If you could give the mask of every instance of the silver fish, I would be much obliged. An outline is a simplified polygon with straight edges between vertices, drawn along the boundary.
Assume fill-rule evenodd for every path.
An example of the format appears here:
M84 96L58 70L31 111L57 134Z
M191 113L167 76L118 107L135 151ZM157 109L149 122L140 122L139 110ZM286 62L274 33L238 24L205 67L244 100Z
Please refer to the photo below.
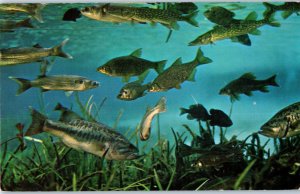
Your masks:
M19 3L7 3L5 4L0 4L0 12L14 13L21 12L29 14L31 16L37 20L37 21L42 22L43 22L42 16L41 14L41 10L46 6L42 4L32 3L23 4Z
M75 91L82 91L99 87L99 82L90 80L84 77L79 76L75 75L55 75L53 76L41 76L36 79L31 81L26 79L21 78L17 78L10 76L9 78L15 81L19 84L19 88L16 95L18 95L22 93L32 87L36 87L41 88L43 92L45 92L51 90Z
M20 21L14 21L0 20L0 32L13 32L14 30L14 29L22 27L30 28L34 28L34 27L30 22L30 18L27 18L27 19Z
M67 123L56 121L49 120L49 119L37 111L33 109L31 109L32 122L29 128L25 134L25 136L30 136L44 132L49 133L61 139L63 143L67 146L80 151L84 151L98 156L103 157L105 152L105 158L109 160L130 160L135 159L139 157L138 150L135 146L128 141L125 137L104 124L85 121L83 120L72 120L71 122Z
M64 52L63 53L62 47L67 43L69 39L65 39L60 45L55 46L51 48L43 48L39 45L37 44L32 47L28 47L22 48L17 47L4 49L0 49L0 66L12 65L29 63L36 62L40 62L44 60L44 58L51 56L58 56L60 57L72 59L72 56Z
M290 105L284 108L278 112L267 122L261 127L261 131L259 131L259 133L268 137L279 138L289 137L293 136L300 135L300 102L296 102L296 103Z
M149 139L151 130L151 123L155 115L166 111L166 98L164 97L162 97L158 102L152 109L148 109L145 114L143 118L139 127L140 129L140 138L143 142L144 141L148 139Z

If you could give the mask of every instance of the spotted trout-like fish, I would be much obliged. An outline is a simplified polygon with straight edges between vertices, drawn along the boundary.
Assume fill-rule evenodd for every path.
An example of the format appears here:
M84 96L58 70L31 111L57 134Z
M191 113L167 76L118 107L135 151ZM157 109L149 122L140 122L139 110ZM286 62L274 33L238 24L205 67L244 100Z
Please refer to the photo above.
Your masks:
M291 137L292 136L300 135L300 102L296 102L296 103L290 105L284 108L278 112L268 121L261 127L261 131L258 132L263 135L268 137L279 138Z
M26 136L30 136L44 132L46 132L55 136L62 140L65 145L74 149L90 153L103 158L105 152L105 158L108 160L130 160L135 159L139 157L138 150L135 146L128 141L125 137L104 124L85 121L83 120L73 120L67 123L63 122L49 120L48 118L37 111L33 109L31 109L32 122L30 126L25 135Z
M20 21L14 21L0 20L0 32L15 32L13 31L17 28L22 28L20 27L27 28L34 28L34 27L30 22L30 18L27 18L27 19Z
M258 28L265 25L269 25L274 27L278 27L281 25L278 23L274 21L273 15L263 18L265 19L260 20L256 20L257 16L257 15L254 11L253 14L249 14L250 17L245 20L239 22L238 24L234 22L225 27L225 26L218 25L216 26L211 30L201 35L194 40L189 43L189 46L203 45L210 44L214 43L216 41L225 39L239 36L248 34L249 33L255 35L260 35L260 31L256 28Z
M142 120L139 129L140 127L140 139L143 141L145 141L149 139L150 138L151 128L151 124L154 117L156 115L162 112L165 112L166 110L166 98L164 97L162 97L158 102L152 109L148 109L145 114Z
M37 44L32 47L27 47L21 48L17 47L4 49L0 49L0 66L14 65L18 64L22 64L36 62L43 61L45 57L54 56L58 56L60 57L72 59L72 56L64 52L63 53L62 47L67 43L69 39L65 39L60 45L55 46L51 48L43 48L39 45Z
M10 76L9 78L15 81L19 84L19 88L16 95L18 95L24 92L30 88L33 87L37 87L42 89L42 92L44 92L52 90L75 91L82 91L99 87L99 82L90 80L84 77L79 76L75 75L55 75L51 76L41 76L36 79L31 81L26 79L21 78L17 78Z
M6 3L4 4L0 4L0 12L5 12L12 13L21 12L26 13L36 19L37 21L42 22L43 22L42 15L41 16L41 11L44 7L45 5L42 4L32 3L23 4L19 3Z
M175 88L179 89L181 88L180 84L187 80L191 81L195 81L195 79L196 67L200 65L207 64L212 62L212 60L204 56L203 53L199 47L196 57L193 61L183 64L182 65L181 58L177 59L170 67L156 77L152 83L149 87L149 91L151 92L155 92L166 91L170 89Z
M105 13L116 17L125 19L131 21L137 22L154 24L156 23L160 23L170 29L179 29L179 27L177 23L179 21L185 21L194 26L198 27L198 23L193 19L197 16L198 12L194 12L185 16L177 12L172 11L170 10L154 9L146 7L140 7L118 6L113 6L109 4L105 5L102 10Z

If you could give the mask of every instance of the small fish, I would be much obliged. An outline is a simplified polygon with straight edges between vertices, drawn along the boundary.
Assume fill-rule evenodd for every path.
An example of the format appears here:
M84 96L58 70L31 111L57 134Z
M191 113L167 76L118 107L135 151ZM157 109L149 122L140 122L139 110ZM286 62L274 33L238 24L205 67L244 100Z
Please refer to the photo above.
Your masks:
M195 81L195 79L196 67L200 65L207 64L212 62L212 60L204 56L203 53L199 47L196 57L193 61L183 64L182 65L181 58L177 59L172 65L163 72L156 77L150 86L149 89L150 92L155 92L166 91L172 88L176 88L179 89L181 88L180 84L187 80L190 81Z
M57 104L54 110L61 111L61 115L60 116L59 121L63 122L68 123L74 120L86 120L83 118L73 111L63 106L62 104L58 103ZM88 115L88 119L87 120L93 122L98 122L90 115Z
M291 137L292 136L300 135L300 102L296 102L296 103L290 105L284 108L278 112L268 121L261 127L261 131L258 132L263 135L268 137L279 138Z
M143 73L147 73L146 71L149 69L155 69L155 70L158 74L162 73L166 62L166 60L155 62L150 61L140 58L141 54L141 49L137 49L132 53L128 56L123 56L112 59L103 65L97 68L97 71L110 76L119 76L123 77L123 81L128 82L131 76L137 76L144 77Z
M190 120L195 119L199 121L206 121L210 119L210 114L209 116L208 112L205 107L201 104L194 104L189 107L189 108L190 109L180 108L181 112L180 115L184 114L188 114L187 117Z
M0 4L0 12L14 13L21 12L26 13L33 17L34 18L38 21L42 23L43 21L41 13L41 10L46 6L42 4L32 3L27 4L15 3L7 3L5 4Z
M233 125L232 121L229 116L222 111L217 109L210 109L210 120L209 124L212 126L227 127L229 127Z
M268 16L261 20L256 20L257 16L256 12L251 12L246 19L241 21L238 23L233 22L225 27L226 26L218 25L213 28L213 29L199 36L194 40L189 43L189 46L203 45L210 44L214 43L215 41L236 37L243 35L251 34L254 35L260 35L261 32L256 28L258 28L265 25L269 25L275 27L279 27L280 25L279 23L274 20L273 15Z
M144 76L143 78L142 76L139 80L132 82L131 82L122 87L117 97L118 99L122 100L131 101L129 100L134 100L138 98L142 97L146 95L145 91L147 91L149 86L149 84L143 84L145 78L146 78L147 74L143 74Z
M43 48L39 45L37 44L32 47L28 47L22 48L17 47L4 49L0 49L0 66L12 65L29 63L36 62L40 62L44 60L44 58L51 56L57 56L65 58L72 59L72 56L64 52L63 53L62 47L67 43L69 39L65 39L60 45L55 46L51 48Z
M155 115L166 111L166 98L164 97L162 97L158 102L152 109L148 109L143 117L143 118L139 127L140 131L140 139L143 141L148 140L150 136L151 130L151 124L153 119Z
M105 22L118 23L129 22L133 23L136 21L126 19L111 15L110 14L103 11L104 8L105 10L106 5L102 5L100 6L92 6L86 7L80 10L81 14L86 17L99 21Z
M177 21L185 21L194 26L198 27L198 23L197 22L194 18L197 16L198 12L194 12L185 16L171 10L154 9L146 7L139 7L117 6L111 6L110 4L106 4L102 9L104 13L120 18L121 18L132 21L146 23L154 24L156 23L160 23L170 29L175 29L175 30L179 29L179 27L177 23Z
M61 114L59 120L61 122L68 123L74 120L84 120L84 118L83 118L76 113L69 109L63 106L62 104L58 103L56 104L58 105L56 105L54 110L61 111Z
M135 146L128 141L125 137L104 124L85 121L83 120L73 120L67 123L63 122L49 120L48 118L37 111L33 109L31 109L32 122L30 126L25 135L26 136L30 136L44 132L49 133L61 139L63 143L67 146L77 150L87 152L95 155L100 157L104 157L103 156L106 151L105 158L108 160L130 160L135 159L139 157L138 150Z
M81 17L81 13L79 9L77 8L72 8L70 9L69 9L65 12L62 20L65 21L75 21L79 18Z
M27 19L20 21L12 21L0 20L0 32L14 32L14 29L23 27L24 28L33 28L35 27L31 24L30 19L31 18L27 18Z
M56 90L71 91L69 92L76 91L82 91L99 87L99 82L90 80L84 77L73 75L55 75L53 76L41 76L36 79L31 81L26 79L21 78L17 78L10 76L9 78L15 81L19 84L19 88L16 94L17 95L21 94L22 93L32 87L37 87L42 89L42 93L51 90Z
M251 73L246 73L239 77L239 78L232 81L223 88L220 90L219 94L222 95L226 95L230 96L231 100L239 100L239 94L244 94L248 96L252 96L252 91L254 91L269 92L269 91L266 86L274 86L279 87L279 86L276 82L276 75L270 76L272 77L265 79L267 80L256 80L256 77Z
M286 19L291 15L294 13L296 13L299 17L300 11L300 2L285 2L284 4L280 5L275 5L265 2L263 2L263 5L267 8L265 12L264 11L264 16L267 16L272 14L277 11L283 11L282 14L282 18Z
M196 4L192 2L180 2L176 3L173 4L169 5L168 6L168 10L169 8L170 7L183 14L189 14L193 13L198 10L198 8Z
M230 25L232 21L234 16L235 16L235 13L227 9L220 6L216 6L212 7L204 12L204 16L210 21L219 25L226 26Z

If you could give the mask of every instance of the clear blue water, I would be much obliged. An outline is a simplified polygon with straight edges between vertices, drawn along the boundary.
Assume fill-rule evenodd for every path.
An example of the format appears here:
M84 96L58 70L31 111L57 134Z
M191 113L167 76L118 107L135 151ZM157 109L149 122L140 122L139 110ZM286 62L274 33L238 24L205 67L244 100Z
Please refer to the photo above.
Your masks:
M91 4L48 4L43 10L42 14L45 22L41 23L34 21L35 29L19 29L12 33L0 33L0 48L7 48L17 46L21 47L30 46L38 43L44 47L51 47L58 44L66 38L71 39L63 49L73 56L72 60L57 57L49 75L62 74L80 75L101 82L101 87L78 93L83 103L93 95L93 101L99 104L105 96L107 99L99 115L99 120L112 127L121 109L123 114L116 129L122 133L129 128L133 131L141 120L148 106L154 106L161 96L165 96L167 100L167 112L160 114L161 135L173 142L171 127L180 133L185 131L181 124L187 124L196 130L198 126L198 122L187 120L185 116L180 116L180 107L188 107L196 101L204 105L208 110L212 108L220 109L228 113L231 105L229 97L218 95L219 90L232 80L247 72L251 72L256 75L258 79L264 79L276 73L279 88L269 87L270 93L254 92L253 97L241 96L241 100L234 103L232 117L233 124L227 131L226 138L236 134L239 139L243 139L252 133L258 131L261 125L274 115L278 110L299 100L300 92L299 88L300 84L300 17L294 14L284 21L279 12L274 16L282 26L278 28L265 25L260 28L261 35L257 36L250 35L252 46L246 46L226 40L219 41L212 45L201 46L202 50L206 56L212 59L213 63L197 67L196 82L183 82L181 90L173 89L166 92L152 93L133 101L122 101L115 98L124 84L119 77L112 77L96 72L96 68L114 57L127 55L138 48L142 48L142 58L153 61L168 60L166 67L170 66L178 57L182 57L183 62L188 62L194 59L198 47L187 46L189 42L212 28L214 24L208 21L203 15L207 5L216 5L207 3L197 3L199 10L197 21L201 24L198 28L183 22L179 22L180 27L179 31L174 31L169 42L165 42L168 33L168 29L159 24L155 26L136 24L115 24L100 22L83 17L76 22L61 21L65 11L72 7L83 7ZM29 106L39 109L40 90L34 87L19 96L15 95L18 87L16 83L7 77L12 76L34 80L39 73L39 63L0 67L1 87L1 141L16 135L15 124L19 122L25 123L25 129L30 124L31 120L28 109ZM73 96L68 97L61 91L51 91L43 94L47 114L50 118L57 119L60 113L52 111L58 102L69 108L72 104L75 111L79 112L79 108L76 104ZM246 6L246 9L235 10L237 19L243 19L252 11L256 11L261 19L265 7L260 3L240 3ZM154 120L150 141L154 143L157 139L156 120ZM25 18L22 14L13 16L1 15L0 18L18 19ZM157 74L152 70L144 82L149 82L155 78ZM230 8L230 3L217 3L219 5ZM132 77L131 81L137 79Z

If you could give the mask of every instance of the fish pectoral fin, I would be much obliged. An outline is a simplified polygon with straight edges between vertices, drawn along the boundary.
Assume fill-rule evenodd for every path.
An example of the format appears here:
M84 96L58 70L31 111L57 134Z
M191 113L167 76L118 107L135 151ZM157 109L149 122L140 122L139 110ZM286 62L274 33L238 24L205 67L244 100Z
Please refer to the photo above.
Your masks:
M245 95L250 96L252 96L252 92L251 91L247 91L246 93L245 91Z
M41 92L46 92L50 90L47 89L41 89Z
M65 95L68 97L70 97L73 93L75 91L65 91Z
M196 70L195 68L190 75L187 80L193 82L195 82L195 78Z
M177 89L181 89L181 88L180 84L179 84L174 87Z
M231 40L233 42L237 42L247 46L251 46L251 41L248 35L249 34L244 34L246 35L235 36L237 37L232 37Z
M41 45L37 44L33 45L34 48L43 48Z
M130 76L123 76L122 78L122 82L127 83L129 82L130 78Z
M258 90L260 90L260 91L265 93L269 92L269 91L266 86L264 86Z
M152 21L150 22L150 26L154 27L158 24L156 22Z
M294 12L290 11L285 11L283 12L282 13L282 18L286 19L287 18ZM299 14L299 13L298 12L298 14Z
M257 29L250 31L249 33L253 35L261 35L261 31Z
M132 52L129 56L137 57L141 57L142 52L142 48L140 48Z

